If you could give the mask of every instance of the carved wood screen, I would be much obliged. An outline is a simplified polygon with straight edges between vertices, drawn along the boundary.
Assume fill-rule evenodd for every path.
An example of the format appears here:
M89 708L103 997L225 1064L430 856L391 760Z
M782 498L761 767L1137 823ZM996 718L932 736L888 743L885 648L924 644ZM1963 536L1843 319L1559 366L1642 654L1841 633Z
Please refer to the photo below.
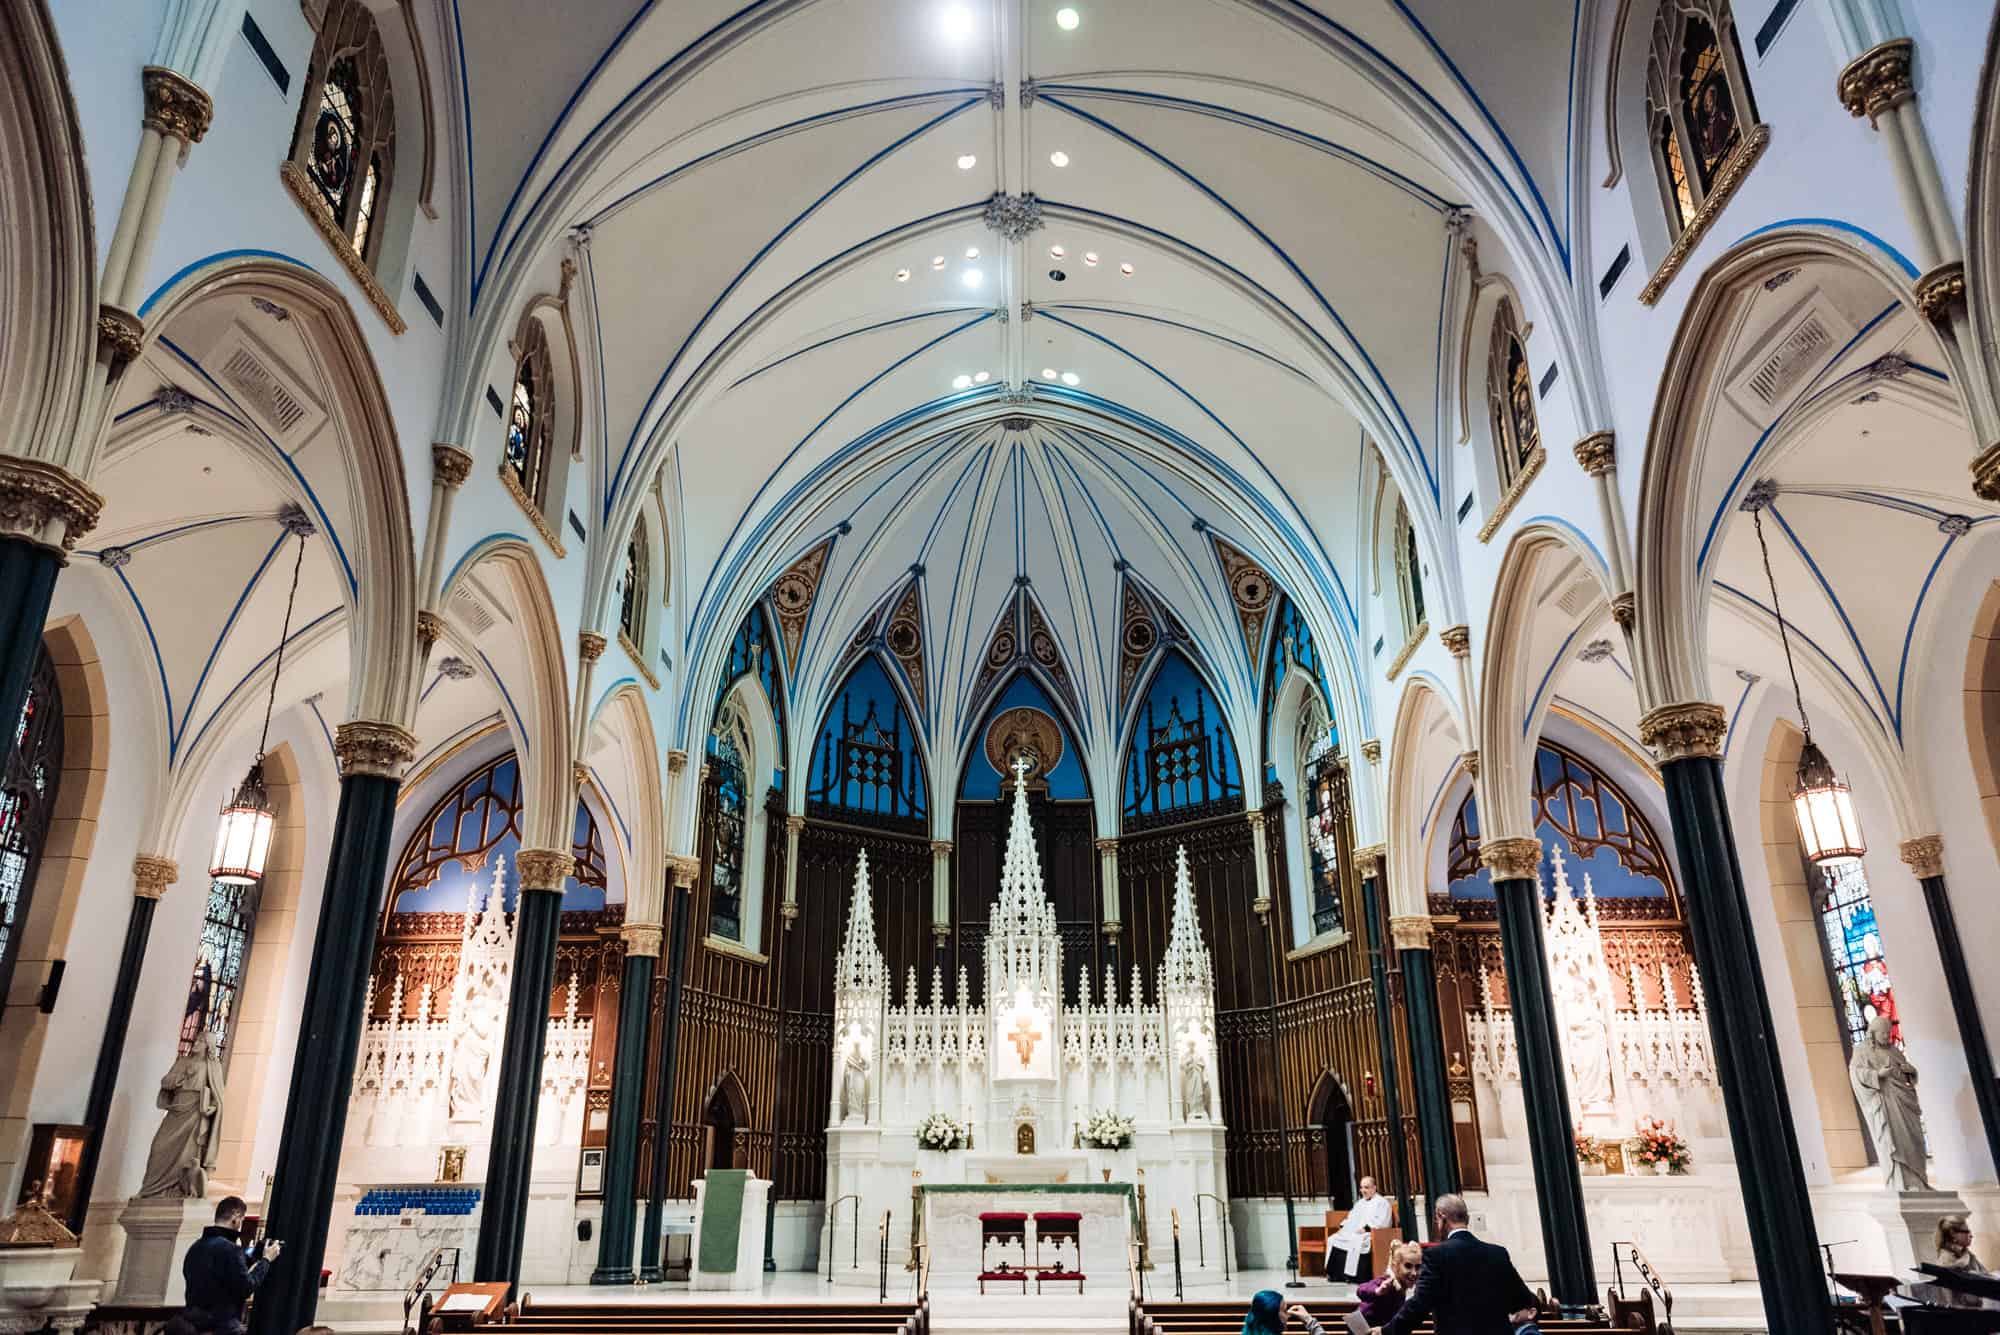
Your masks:
M1106 955L1102 947L1102 899L1098 884L1098 859L1094 846L1094 814L1090 801L1051 800L1031 787L1029 802L1046 891L1055 908L1063 949L1064 996L1073 996L1081 969L1091 968L1093 991L1101 991ZM947 999L956 999L956 971L963 966L974 999L984 995L984 955L988 914L999 892L1011 811L1011 788L998 801L960 801L957 812L950 948L940 963L946 969ZM1122 963L1121 992L1129 980L1129 959ZM903 965L890 955L891 964L900 971Z

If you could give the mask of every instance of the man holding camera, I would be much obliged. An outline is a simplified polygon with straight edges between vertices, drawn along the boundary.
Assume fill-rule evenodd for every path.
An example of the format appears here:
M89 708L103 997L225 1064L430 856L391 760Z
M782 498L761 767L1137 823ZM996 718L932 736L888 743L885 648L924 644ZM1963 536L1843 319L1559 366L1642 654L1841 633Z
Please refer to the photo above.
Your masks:
M263 1240L248 1250L241 1244L241 1231L247 1208L241 1197L229 1196L217 1203L215 1221L189 1249L183 1262L187 1307L169 1327L169 1335L245 1335L245 1305L280 1254L283 1245L277 1240Z

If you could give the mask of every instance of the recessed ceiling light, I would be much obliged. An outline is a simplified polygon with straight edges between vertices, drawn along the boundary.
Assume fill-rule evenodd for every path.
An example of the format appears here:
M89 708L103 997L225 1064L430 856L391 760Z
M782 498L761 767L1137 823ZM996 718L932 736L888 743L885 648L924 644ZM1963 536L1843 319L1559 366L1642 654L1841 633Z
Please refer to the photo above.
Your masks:
M1044 379L1051 381L1056 381L1059 377L1059 373L1053 368L1043 368L1041 373Z
M1080 376L1076 373L1072 371L1066 371L1061 374L1061 381L1067 386L1075 387L1080 384Z
M964 390L970 387L972 383L972 376L960 373L952 382L953 389Z
M957 167L962 170L969 170L975 166L977 162L976 154L961 154L957 159Z
M972 377L974 383L979 384L983 384L989 381L991 377L989 371L981 370Z
M962 275L961 281L967 288L977 288L983 280L983 275L979 269L967 269Z
M1133 276L1135 271L1133 265L1129 262L1120 263L1120 270L1121 274L1127 277Z
M1050 161L1052 165L1059 168L1066 167L1069 163L1069 158L1065 151L1058 150L1050 153Z
M972 37L974 30L974 19L972 13L963 6L954 4L946 8L940 16L940 30L947 39L953 41L962 41Z
M1057 11L1055 16L1058 27L1066 31L1072 31L1078 28L1080 21L1080 14L1074 7L1063 7Z
M901 268L896 271L895 276L897 282L907 282L911 275L910 270L906 268Z
M970 260L976 260L980 254L979 248L975 246L966 247L964 254L965 259Z
M1060 260L1065 257L1066 253L1065 248L1059 244L1050 246L1049 253L1052 258Z
M1095 267L1099 262L1099 255L1095 252L1085 252L1084 259L1087 265Z
M942 255L933 256L931 263L931 267L935 270L941 270L947 263L946 258Z

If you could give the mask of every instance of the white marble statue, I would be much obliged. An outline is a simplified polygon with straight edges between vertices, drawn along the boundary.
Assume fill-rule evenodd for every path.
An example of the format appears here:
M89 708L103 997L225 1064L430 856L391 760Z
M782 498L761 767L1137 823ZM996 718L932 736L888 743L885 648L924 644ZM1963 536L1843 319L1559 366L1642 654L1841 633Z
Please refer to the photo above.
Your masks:
M161 1081L156 1103L166 1114L153 1140L139 1198L201 1198L206 1191L207 1173L215 1168L220 1148L220 1117L224 1094L224 1073L217 1040L210 1034L201 1049L178 1058Z
M1190 1054L1183 1067L1183 1090L1186 1119L1190 1121L1207 1121L1210 1114L1210 1095L1204 1060L1197 1054Z
M1850 1080L1885 1174L1885 1185L1897 1192L1929 1191L1925 1143L1916 1084L1917 1071L1891 1040L1892 1024L1888 1017L1879 1015L1870 1020L1864 1038L1855 1047L1849 1068Z
M489 994L472 998L466 1007L452 1062L450 1097L450 1116L454 1118L479 1118L485 1110L487 1090L505 1016L504 1002Z
M866 1123L868 1110L868 1065L859 1042L849 1043L844 1065L841 1089L841 1119L844 1124Z

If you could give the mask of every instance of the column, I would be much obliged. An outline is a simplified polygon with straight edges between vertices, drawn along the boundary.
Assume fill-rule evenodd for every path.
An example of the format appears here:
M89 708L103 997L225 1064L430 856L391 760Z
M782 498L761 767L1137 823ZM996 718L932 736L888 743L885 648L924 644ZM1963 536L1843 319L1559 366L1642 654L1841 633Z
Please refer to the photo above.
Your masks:
M1269 999L1266 1020L1270 1070L1275 1073L1283 1070L1278 1037L1278 1009L1280 985L1278 934L1280 926L1273 918L1264 811L1252 811L1245 814L1251 829L1257 894L1252 907L1264 931L1266 942L1266 965ZM1290 1112L1284 1102L1281 1089L1275 1104L1277 1111L1277 1137L1288 1240L1285 1267L1293 1272L1296 1285L1298 1226L1290 1169Z
M1118 946L1122 931L1122 919L1118 865L1118 840L1114 837L1097 838L1094 845L1100 859L1100 890L1102 906L1102 931L1105 943L1105 958L1108 965L1115 970L1118 962Z
M1416 1220L1407 1172L1408 1154L1404 1136L1399 1075L1381 903L1385 855L1385 846L1378 844L1354 850L1353 861L1361 880L1364 919L1377 1033L1384 1112L1388 1130L1387 1143L1390 1155L1387 1190L1398 1202L1400 1224L1406 1237L1416 1237Z
M517 1282L524 1240L546 1033L564 884L574 867L574 858L568 850L522 848L516 856L519 885L515 916L516 950L499 1069L490 1153L473 1274L474 1282Z
M624 949L617 1037L611 1091L599 1258L590 1280L593 1285L628 1284L634 1281L633 1249L636 1202L636 1171L651 995L663 932L658 924L626 923L619 930Z
M1427 1199L1433 1201L1442 1194L1460 1192L1461 1184L1432 952L1433 926L1428 915L1391 916L1389 931L1398 955L1417 1109L1419 1148ZM1414 1236L1411 1226L1405 1227L1406 1236Z
M40 647L56 578L70 550L95 525L103 499L60 466L38 460L0 454L0 718L7 722L0 730L0 765L12 758L16 730Z
M952 932L952 900L951 859L955 846L950 840L934 839L929 843L933 861L933 902L931 930L936 951L942 952L946 949Z
M1994 1064L1947 890L1942 861L1942 836L1928 835L1903 841L1898 852L1919 878L1966 1059L1968 1076L1973 1088L1990 1157L1996 1172L2000 1172L2000 1088L1996 1088Z
M288 1335L313 1323L367 993L401 776L415 752L416 739L404 729L389 723L354 721L337 728L335 747L342 773L340 797L329 849L328 869L299 1027L282 1133L266 1209L266 1233L286 1241L285 1253L260 1288L250 1323L255 1335Z
M72 1232L83 1233L138 986L158 900L178 878L177 862L162 856L142 854L133 860L134 892L120 958L87 1099L84 1121L91 1129L79 1167L75 1203L67 1223Z
M1598 1302L1559 1033L1549 982L1544 930L1544 903L1537 872L1542 847L1534 837L1488 839L1481 848L1481 861L1490 868L1497 906L1509 1003L1514 1024L1529 1131L1529 1143L1551 1291L1567 1316Z
M1676 846L1690 937L1708 995L1711 1036L1764 1304L1772 1330L1830 1330L1832 1318L1785 1080L1773 1036L1773 1023L1723 788L1720 743L1727 721L1721 705L1688 701L1652 709L1640 720L1640 738L1658 757Z
M678 1016L690 930L689 923L692 886L699 869L699 860L691 855L670 858L671 885L668 936L668 962L663 1005L662 1033L656 1075L653 1157L640 1252L640 1280L653 1283L663 1278L660 1255L664 1199L668 1187L675 1090Z
M1615 435L1607 430L1586 435L1573 446L1574 456L1588 477L1592 479L1597 498L1600 520L1609 539L1608 545L1611 582L1617 592L1614 599L1614 617L1623 628L1629 629L1632 588L1629 532L1624 510L1617 493ZM1618 613L1621 600L1627 610L1625 616Z
M784 825L786 840L781 916L786 930L790 931L800 912L797 900L798 853L800 837L805 825L804 815L787 814Z

